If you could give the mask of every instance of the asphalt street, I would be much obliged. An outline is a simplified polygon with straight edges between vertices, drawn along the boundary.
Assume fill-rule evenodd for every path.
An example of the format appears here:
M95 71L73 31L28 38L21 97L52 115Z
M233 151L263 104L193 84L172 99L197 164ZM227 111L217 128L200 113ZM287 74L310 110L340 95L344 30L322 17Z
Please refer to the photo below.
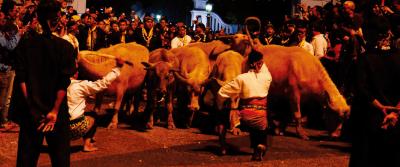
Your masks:
M327 166L338 167L347 166L349 158L349 153L350 145L345 142L327 140L327 132L323 131L306 129L311 137L311 141L305 141L294 137L294 128L289 128L286 136L273 136L269 137L270 145L263 162L254 162L250 161L252 151L249 147L249 141L248 134L245 133L239 136L228 135L228 143L231 145L227 156L219 156L217 153L218 147L217 136L210 134L203 134L197 128L169 130L163 127L157 126L152 130L145 132L137 131L132 129L127 125L122 124L118 129L112 130L100 127L96 136L96 144L100 150L88 153L82 151L81 140L72 142L71 165L80 167L109 166L220 166L300 166L298 167ZM15 166L18 134L18 127L7 132L0 133L0 166ZM39 160L39 166L50 166L50 161L45 146Z

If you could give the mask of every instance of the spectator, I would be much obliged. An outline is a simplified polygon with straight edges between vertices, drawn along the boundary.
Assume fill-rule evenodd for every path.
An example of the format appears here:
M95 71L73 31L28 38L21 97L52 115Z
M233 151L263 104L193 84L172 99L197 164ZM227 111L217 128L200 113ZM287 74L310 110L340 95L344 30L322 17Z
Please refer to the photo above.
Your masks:
M85 13L81 15L81 20L80 18L81 24L78 25L79 33L77 36L77 38L79 42L79 50L88 50L87 46L87 42L88 34L91 24L91 16L89 14Z
M186 35L186 26L182 26L178 28L179 32L178 36L175 37L171 42L171 48L177 48L182 47L188 45L191 41L192 40L190 36Z
M88 32L88 36L86 41L88 50L93 50L95 51L106 47L106 34L102 29L98 27L97 23L98 22L92 19L91 20L91 26Z
M308 42L306 40L307 28L305 27L300 26L297 28L297 32L298 42L297 46L304 49L310 53L312 55L314 55L314 50L313 45L312 45Z
M14 1L10 0L7 0L3 2L1 6L1 11L5 14L6 18L7 19L12 22L15 23L19 13L18 12L17 6Z
M216 39L221 36L225 36L226 35L225 30L226 29L222 28L215 34L215 39Z
M76 35L78 32L78 26L76 22L74 21L69 21L67 24L67 34L62 38L64 39L71 43L73 46L77 56L77 53L79 53L79 42L77 38L76 39Z
M205 33L205 25L202 23L197 23L196 26L195 30L195 34L193 38L194 42L209 42L209 39L207 39L207 35Z
M109 45L115 45L121 43L121 41L120 37L121 37L119 29L118 24L117 22L111 22L110 25L111 25L111 29L110 33L107 38L108 40Z
M68 12L67 7L68 5L66 1L62 0L60 1L61 5L61 12L67 13Z
M69 17L76 15L77 15L77 11L72 7L74 6L67 6L67 15L71 16Z
M15 76L15 72L13 67L15 63L15 58L12 53L12 52L17 45L20 39L22 34L18 30L17 26L10 22L6 22L5 15L0 11L0 23L1 21L0 30L0 85L1 83L0 90L0 127L3 128L3 127L10 128L15 124L8 120L10 100L11 98L11 93L13 85L13 81Z
M368 166L400 166L399 156L400 156L399 144L400 136L400 127L399 123L392 122L389 128L384 123L393 116L398 117L400 109L400 79L400 55L399 51L389 46L389 40L387 32L380 32L376 42L372 42L376 45L367 51L366 56L362 56L357 63L357 83L354 100L352 106L352 112L350 116L350 121L352 129L352 146L349 167Z
M320 59L326 57L327 50L328 48L328 44L326 39L322 33L323 32L322 27L322 25L318 24L313 24L311 29L312 29L313 38L312 39L311 43L313 47L313 55Z
M142 45L146 47L151 51L162 47L162 45L161 34L158 34L157 31L154 30L154 19L150 16L146 16L144 19L144 27L136 30L134 34L134 38L137 43Z
M124 19L123 19L119 21L119 25L120 39L120 43L126 43L133 42L134 40L134 36L129 34L129 30L128 25L129 27L128 21Z
M20 104L15 106L20 125L20 129L18 147L17 166L36 166L40 154L43 138L46 138L49 150L50 159L53 166L70 166L70 158L69 119L67 102L65 97L67 88L70 83L69 79L76 71L73 56L73 47L66 41L52 35L51 30L55 28L59 18L60 7L56 2L48 0L43 0L39 5L37 11L39 21L43 28L43 34L33 34L32 37L22 39L16 50L16 56L17 60L16 67L16 84L19 90L15 97L24 97L21 99L14 99Z
M296 46L297 44L297 42L296 42L298 39L296 35L295 30L296 25L292 23L288 23L287 25L286 23L281 33L282 40L281 44L284 46Z
M59 21L53 33L53 35L58 36L56 37L65 38L63 37L67 35L67 29L66 25L68 21L67 18L66 13L62 12L61 12Z
M268 22L266 26L265 24L265 30L264 34L260 36L260 42L264 45L270 45L274 44L277 45L281 45L282 39L278 36L275 33L275 29L272 23L270 22Z

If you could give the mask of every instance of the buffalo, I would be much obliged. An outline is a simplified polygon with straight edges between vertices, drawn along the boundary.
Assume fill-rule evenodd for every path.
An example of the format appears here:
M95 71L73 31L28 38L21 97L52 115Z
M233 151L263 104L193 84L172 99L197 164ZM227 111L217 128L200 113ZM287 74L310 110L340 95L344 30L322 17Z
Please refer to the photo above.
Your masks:
M114 112L112 120L108 126L108 128L116 128L118 123L118 112L121 106L122 100L125 93L135 93L135 110L137 111L139 107L139 102L144 81L146 73L146 71L141 63L142 62L148 62L149 56L149 51L144 46L134 43L128 43L126 44L120 44L112 46L108 48L101 49L97 51L81 51L78 56L78 61L80 73L84 76L92 80L95 80L100 78L109 72L114 67L115 63L114 59L106 58L114 55L119 55L121 58L130 62L134 65L130 66L126 65L121 69L121 74L104 93L116 95L116 101L114 107ZM100 109L101 102L101 98L97 98L96 107L94 108ZM109 56L102 56L107 55Z

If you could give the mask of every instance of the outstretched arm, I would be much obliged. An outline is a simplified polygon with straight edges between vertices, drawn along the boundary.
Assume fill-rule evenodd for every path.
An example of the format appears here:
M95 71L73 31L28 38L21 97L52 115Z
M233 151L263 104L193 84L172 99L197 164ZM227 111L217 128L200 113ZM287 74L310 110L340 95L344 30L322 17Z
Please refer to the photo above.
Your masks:
M110 72L103 77L103 78L93 82L88 81L84 82L81 82L82 92L84 95L85 96L89 96L99 92L108 88L115 79L117 79L121 72L121 68L123 65L125 61L121 59L121 58L117 56L116 59L116 67Z

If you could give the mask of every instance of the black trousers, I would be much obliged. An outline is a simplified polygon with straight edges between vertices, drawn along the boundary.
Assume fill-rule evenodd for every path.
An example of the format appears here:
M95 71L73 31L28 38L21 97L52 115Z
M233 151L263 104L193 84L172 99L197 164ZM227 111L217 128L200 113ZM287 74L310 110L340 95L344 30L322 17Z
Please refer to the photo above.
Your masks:
M258 145L261 144L265 146L267 146L267 130L268 128L264 130L260 130L252 128L249 128L250 138L251 149L252 148L256 149Z
M38 159L40 154L44 137L46 139L48 146L48 151L51 160L52 166L63 167L70 167L70 145L69 128L68 119L64 117L63 121L58 121L55 126L55 131L53 132L44 134L37 131L34 125L26 122L20 124L20 129L18 145L17 163L17 167L26 167L37 166Z

